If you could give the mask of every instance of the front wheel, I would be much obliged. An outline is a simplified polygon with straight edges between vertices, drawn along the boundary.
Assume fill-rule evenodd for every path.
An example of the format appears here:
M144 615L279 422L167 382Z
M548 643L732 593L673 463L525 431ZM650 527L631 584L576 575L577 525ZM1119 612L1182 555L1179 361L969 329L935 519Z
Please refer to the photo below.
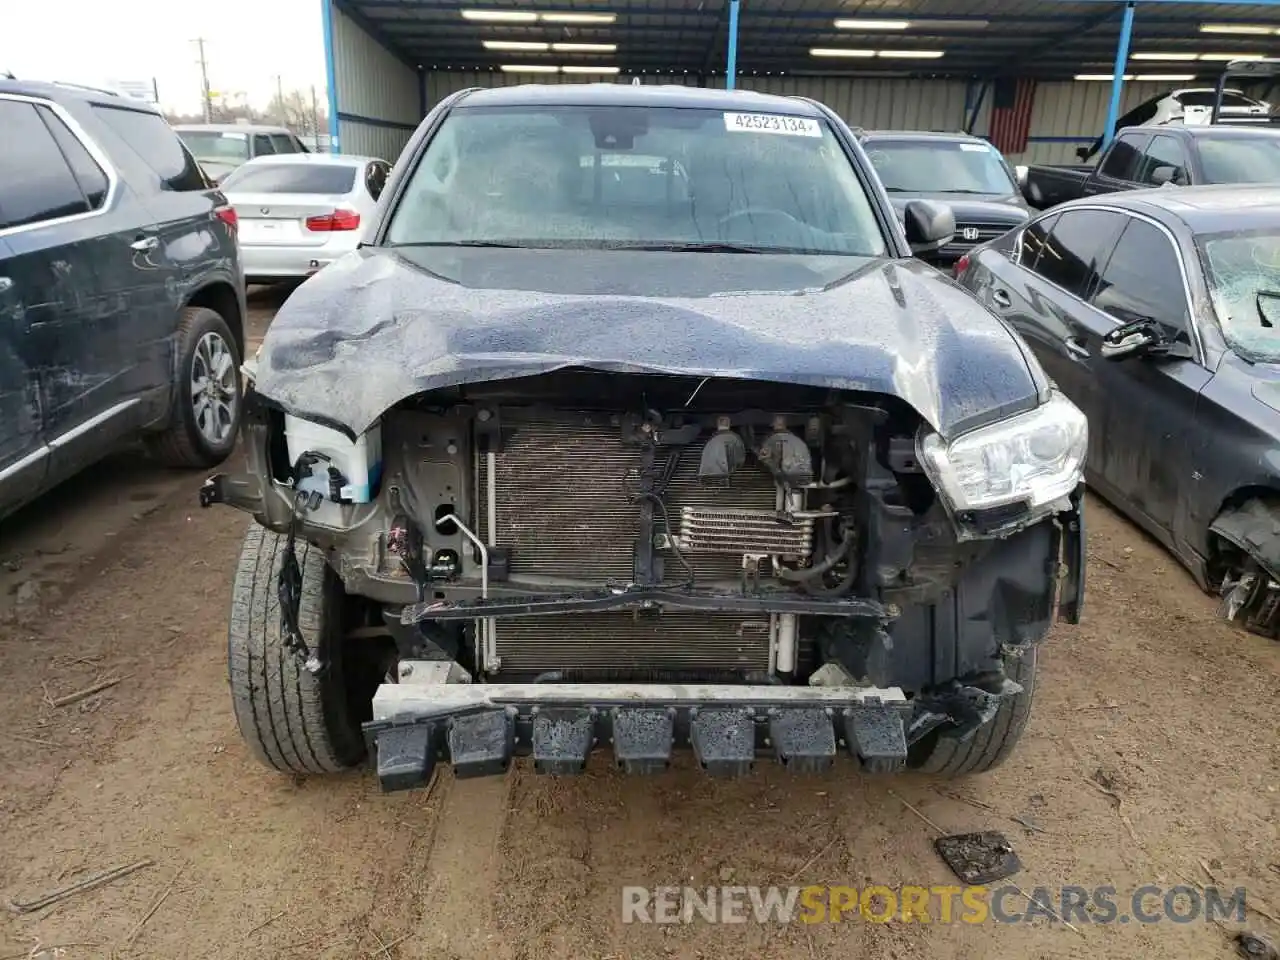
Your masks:
M980 728L966 741L959 741L941 736L939 731L932 732L911 747L908 765L923 772L955 777L988 771L998 766L1007 759L1020 739L1030 715L1036 680L1038 649L1032 645L1007 668L1008 677L1023 686L1022 692L1002 701L994 718Z
M344 667L342 632L345 595L340 579L326 563L320 550L300 540L295 547L302 580L298 625L310 648L323 647L328 667L318 676L307 671L297 653L285 646L277 590L286 538L254 524L245 536L234 584L229 636L229 676L235 716L242 736L259 761L280 771L305 774L337 772L358 764L366 754L353 696Z

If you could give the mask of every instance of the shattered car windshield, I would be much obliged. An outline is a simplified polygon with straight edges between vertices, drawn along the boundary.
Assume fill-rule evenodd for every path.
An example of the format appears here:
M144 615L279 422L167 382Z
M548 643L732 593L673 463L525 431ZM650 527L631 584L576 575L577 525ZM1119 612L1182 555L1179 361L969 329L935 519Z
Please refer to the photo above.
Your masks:
M459 108L450 114L423 154L392 217L387 236L388 245L494 245L545 248L706 250L863 256L884 256L886 244L870 201L850 161L826 123L813 118L662 107L531 106Z
M1280 361L1280 233L1269 231L1247 233L1228 233L1199 237L1198 242L1210 289L1224 334L1232 347L1248 358L1265 362Z

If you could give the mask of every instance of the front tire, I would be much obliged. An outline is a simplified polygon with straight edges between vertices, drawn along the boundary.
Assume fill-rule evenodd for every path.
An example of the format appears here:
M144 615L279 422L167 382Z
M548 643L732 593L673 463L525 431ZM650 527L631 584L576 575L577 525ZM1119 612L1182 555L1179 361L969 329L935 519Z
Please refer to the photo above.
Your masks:
M302 774L334 773L359 764L366 752L360 728L354 717L343 661L343 609L346 597L340 580L325 561L320 550L301 540L296 546L302 581L298 626L311 649L322 645L329 665L318 677L307 671L298 655L283 644L277 588L286 538L254 524L247 531L235 577L229 634L229 676L235 716L242 736L258 760L279 771Z
M178 347L178 373L173 392L173 406L164 431L149 439L151 454L166 465L182 468L209 468L224 461L235 446L240 423L241 409L240 359L235 340L226 322L217 312L205 307L188 307L183 310L176 336Z
M1020 739L1030 716L1036 681L1038 648L1032 645L1007 668L1008 677L1023 686L1023 692L1003 700L994 718L975 732L968 740L963 742L941 736L936 730L911 747L909 762L910 768L947 777L959 777L988 771L997 767L1007 759Z

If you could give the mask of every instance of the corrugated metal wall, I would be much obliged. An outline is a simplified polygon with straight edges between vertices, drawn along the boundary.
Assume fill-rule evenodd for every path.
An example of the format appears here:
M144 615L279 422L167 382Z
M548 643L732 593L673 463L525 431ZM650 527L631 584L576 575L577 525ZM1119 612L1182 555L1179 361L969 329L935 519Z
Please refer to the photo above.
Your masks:
M850 124L868 129L960 130L965 125L966 89L965 82L837 77L743 76L739 82L742 88L783 95L805 96L828 104ZM1109 83L1085 81L1038 84L1030 131L1031 143L1025 153L1008 157L1013 163L1075 163L1075 148L1097 137L1105 125L1111 89ZM427 109L449 94L468 87L498 87L530 82L575 82L578 78L553 75L535 77L489 72L429 72L424 76ZM1121 113L1168 88L1167 84L1131 82L1124 86ZM989 128L991 94L989 90L981 105L973 132L983 136ZM697 77L642 77L643 82L697 85Z
M421 117L420 74L386 49L341 10L334 7L332 11L333 51L339 126L339 148L342 153L375 156L394 162Z
M867 128L958 129L963 125L965 90L964 82L936 82L849 78L744 76L739 79L740 88L775 94L805 96L827 103L851 124ZM531 82L546 83L581 82L581 78L561 75L529 76L489 72L427 72L426 77L426 103L429 108L451 93L470 87L499 87ZM642 82L696 86L699 78L692 76L641 76ZM633 78L627 77L618 82L630 83ZM722 85L722 78L717 78L716 85Z
M1020 163L1079 163L1074 150L1087 139L1091 140L1101 133L1106 121L1112 85L1108 82L1080 81L1076 82L1042 83L1037 86L1030 133L1032 142L1027 153L1009 160ZM1169 84L1146 82L1130 82L1125 84L1122 94L1121 115L1144 100L1168 90ZM1069 138L1083 138L1072 142L1064 142Z

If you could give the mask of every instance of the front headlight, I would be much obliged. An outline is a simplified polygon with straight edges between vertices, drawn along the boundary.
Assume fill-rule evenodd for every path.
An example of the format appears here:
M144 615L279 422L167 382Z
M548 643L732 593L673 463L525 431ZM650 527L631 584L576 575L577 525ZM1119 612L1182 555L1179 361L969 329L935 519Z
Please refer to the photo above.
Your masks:
M1033 512L1073 492L1081 480L1087 445L1087 421L1083 413L1067 398L1055 390L1048 401L1032 411L967 433L948 443L935 433L926 434L920 442L920 459L932 481L954 511L978 510L1022 502Z

